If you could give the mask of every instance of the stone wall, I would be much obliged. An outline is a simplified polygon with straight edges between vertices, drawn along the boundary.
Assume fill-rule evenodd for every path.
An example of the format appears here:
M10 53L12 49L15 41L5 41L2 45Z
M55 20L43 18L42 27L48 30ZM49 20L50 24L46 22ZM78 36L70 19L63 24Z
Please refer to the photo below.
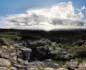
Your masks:
M85 62L86 56L86 45L86 30L82 30L60 31L52 31L48 32L42 31L23 30L14 30L0 29L0 70L85 70L86 66L86 60Z

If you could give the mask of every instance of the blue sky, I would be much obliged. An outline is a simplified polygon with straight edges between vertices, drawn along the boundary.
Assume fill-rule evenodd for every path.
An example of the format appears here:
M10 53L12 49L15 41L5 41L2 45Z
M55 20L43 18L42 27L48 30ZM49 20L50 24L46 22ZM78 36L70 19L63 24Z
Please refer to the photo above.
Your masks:
M4 16L9 15L16 14L24 12L28 9L36 8L47 7L57 4L60 2L65 2L72 1L75 8L81 8L82 6L86 6L86 0L0 0L0 16ZM86 12L85 14L86 10L83 11L84 15L86 15Z

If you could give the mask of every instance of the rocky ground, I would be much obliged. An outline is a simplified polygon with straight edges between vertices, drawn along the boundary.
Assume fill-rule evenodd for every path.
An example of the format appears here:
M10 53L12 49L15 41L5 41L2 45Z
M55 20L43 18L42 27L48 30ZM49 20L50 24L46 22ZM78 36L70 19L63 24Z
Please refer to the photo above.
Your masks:
M31 31L25 32L20 34L19 32L13 32L1 31L0 34L0 70L86 70L86 39L85 34L86 32L81 31L77 34L76 32L71 33L73 34L68 33L68 34L64 32L60 33L61 32L47 33L47 35L45 31L44 33L38 32L39 33L35 32L29 32Z

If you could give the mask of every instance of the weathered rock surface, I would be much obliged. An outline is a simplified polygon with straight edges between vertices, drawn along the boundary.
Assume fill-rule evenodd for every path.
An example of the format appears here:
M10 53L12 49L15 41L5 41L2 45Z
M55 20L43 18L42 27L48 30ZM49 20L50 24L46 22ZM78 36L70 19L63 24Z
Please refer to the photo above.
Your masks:
M59 68L56 70L69 70L66 68Z
M78 60L75 60L77 56L78 55L73 55L78 53L75 52L79 51L77 52L82 52L83 54L83 51L86 52L86 46L85 48L86 42L86 31L82 31L82 30L80 31L72 31L72 34L71 31L66 31L68 32L62 31L57 31L59 32L55 31L48 32L40 31L18 31L17 33L21 38L22 39L17 39L13 37L13 38L10 36L11 37L9 41L8 42L6 37L6 41L4 38L5 41L4 42L1 38L0 41L0 70L41 70L39 69L44 70L71 70L69 69L74 70L85 70L86 68L86 62L81 63L80 61L80 64ZM86 55L84 52L84 59L86 59L85 57ZM12 32L16 32L15 30ZM0 32L4 32L2 31L0 31ZM82 57L81 55L80 57Z
M6 67L0 67L0 70L10 70Z
M11 64L10 60L5 59L1 58L0 59L0 66L4 66L8 67L12 65Z

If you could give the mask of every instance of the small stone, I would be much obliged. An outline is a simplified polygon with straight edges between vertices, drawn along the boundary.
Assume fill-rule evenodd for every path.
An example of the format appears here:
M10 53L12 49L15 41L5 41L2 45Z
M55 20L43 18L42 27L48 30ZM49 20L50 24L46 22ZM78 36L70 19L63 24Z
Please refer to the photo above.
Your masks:
M7 49L7 46L4 45L0 47L4 48L2 49Z
M10 48L11 50L15 49L15 47L11 45L10 44Z
M17 61L19 64L24 64L24 61L22 59L18 58Z
M58 68L59 66L59 64L55 63L54 64L51 60L50 62L45 62L45 65L48 67L54 68Z
M69 69L63 68L59 68L56 70L67 70Z
M28 65L29 64L27 60L25 60L24 63L26 65Z
M13 52L9 54L12 56L16 56L16 52Z
M43 70L56 70L53 68L48 68L48 67Z
M7 66L7 67L11 66L11 62L10 61L6 59L0 58L0 66Z
M17 64L14 64L14 67L19 68L23 68L23 65L19 64L15 63Z
M10 70L18 70L14 67L11 67Z
M27 68L27 70L38 70L38 68Z

